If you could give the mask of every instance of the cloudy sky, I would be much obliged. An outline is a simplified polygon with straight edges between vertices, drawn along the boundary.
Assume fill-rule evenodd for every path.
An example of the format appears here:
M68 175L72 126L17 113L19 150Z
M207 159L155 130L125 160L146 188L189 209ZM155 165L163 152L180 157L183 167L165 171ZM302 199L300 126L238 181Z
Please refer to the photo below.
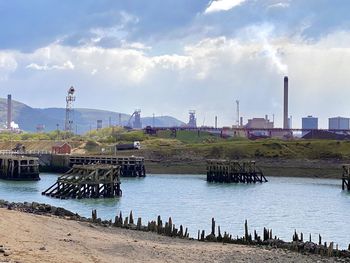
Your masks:
M73 84L77 91L76 107L95 108L131 113L140 107L143 116L160 115L171 115L187 122L188 109L196 109L198 124L214 125L214 116L218 115L219 125L231 125L236 121L235 100L239 100L243 119L275 114L276 127L282 125L283 76L288 75L290 79L290 113L293 117L293 127L301 127L301 116L312 115L317 116L321 127L327 128L327 118L331 116L350 116L350 21L348 13L350 1L346 0L177 0L122 1L107 0L0 0L0 97L11 93L15 99L34 107L64 107L66 91Z

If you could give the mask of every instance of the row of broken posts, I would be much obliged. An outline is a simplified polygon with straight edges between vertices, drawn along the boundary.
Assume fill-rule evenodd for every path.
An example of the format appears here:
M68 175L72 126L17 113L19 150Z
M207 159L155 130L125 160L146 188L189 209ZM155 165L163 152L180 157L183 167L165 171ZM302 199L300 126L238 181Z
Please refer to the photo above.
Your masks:
M258 234L256 230L254 230L254 239L250 233L249 234L247 220L245 221L243 237L236 236L235 238L227 232L221 233L220 225L217 227L218 233L216 237L216 232L215 219L212 217L211 233L206 236L205 234L205 230L198 230L197 240L204 242L216 242L247 245L260 245L268 247L286 249L302 253L318 254L322 256L335 257L343 257L350 258L350 243L348 249L349 250L339 250L337 244L334 248L334 242L330 242L329 246L325 241L322 245L322 238L319 234L318 243L312 242L310 233L308 241L304 241L303 233L298 234L295 229L292 239L292 242L286 242L272 235L272 229L264 228L262 238ZM148 232L153 232L162 235L193 240L195 239L189 237L188 229L183 227L181 224L177 229L170 216L168 220L164 225L160 216L157 217L157 220L148 222L147 226L142 225L142 220L139 216L135 225L132 210L128 217L123 218L121 211L115 218L113 223L112 220L105 220L103 221L97 217L97 211L92 209L92 222L105 226L110 226Z
M163 222L160 216L158 216L156 221L149 221L147 226L142 225L142 219L139 217L137 220L136 225L134 220L132 210L130 213L129 217L125 217L123 220L122 212L114 218L114 222L111 220L107 221L107 220L103 221L97 217L97 211L92 209L92 222L101 224L105 226L111 226L124 228L141 231L154 232L158 234L173 237L185 238L189 239L189 235L187 227L184 231L184 227L181 225L177 229L170 216L168 222L165 223L163 227Z

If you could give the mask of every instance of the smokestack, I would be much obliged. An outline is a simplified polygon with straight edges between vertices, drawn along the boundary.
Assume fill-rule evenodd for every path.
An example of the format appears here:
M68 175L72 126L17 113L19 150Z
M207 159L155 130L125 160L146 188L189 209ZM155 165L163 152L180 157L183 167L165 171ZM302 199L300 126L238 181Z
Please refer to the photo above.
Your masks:
M284 104L283 121L283 129L289 129L288 116L288 78L286 75L284 78Z
M12 98L10 93L7 97L7 129L9 130L11 129L12 115Z
M218 121L217 116L215 116L215 129L217 129L217 125Z

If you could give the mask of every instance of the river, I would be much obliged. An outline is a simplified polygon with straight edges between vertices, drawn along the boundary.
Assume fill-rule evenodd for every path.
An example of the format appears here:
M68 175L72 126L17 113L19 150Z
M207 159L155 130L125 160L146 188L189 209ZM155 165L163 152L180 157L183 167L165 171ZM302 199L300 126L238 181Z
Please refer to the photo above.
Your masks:
M17 182L0 180L0 199L17 202L34 201L63 207L84 216L91 217L91 209L97 209L98 216L104 219L112 219L121 210L126 217L132 209L136 220L141 215L144 224L149 220L155 220L157 215L161 215L164 223L170 215L176 225L182 224L188 228L192 237L196 237L198 229L204 229L208 234L211 226L211 217L215 218L222 231L227 231L234 235L243 235L245 218L252 233L255 228L261 234L263 227L273 228L273 234L289 242L295 230L304 233L304 238L308 240L310 232L313 240L318 242L318 233L322 235L323 241L333 241L343 248L347 248L350 241L350 193L341 190L341 180L304 178L270 177L268 183L247 185L243 184L224 184L206 183L204 175L149 175L144 178L122 178L121 187L124 195L120 198L106 199L62 200L56 199L40 195L40 193L56 181L57 175L41 173L41 181L33 182Z

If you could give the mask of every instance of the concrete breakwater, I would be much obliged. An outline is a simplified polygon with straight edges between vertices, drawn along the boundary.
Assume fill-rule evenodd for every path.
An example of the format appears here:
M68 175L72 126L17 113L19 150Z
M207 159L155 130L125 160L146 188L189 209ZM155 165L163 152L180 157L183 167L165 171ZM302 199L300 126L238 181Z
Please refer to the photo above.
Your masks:
M135 220L132 212L124 218L121 213L115 216L114 220L101 220L98 216L96 210L93 210L91 218L86 218L65 209L45 204L23 202L25 203L11 203L0 199L0 207L23 212L36 214L40 215L55 216L66 219L79 221L106 227L119 227L132 230L152 232L166 236L193 240L195 239L189 237L187 229L183 226L176 227L171 218L164 222L159 215L156 220L150 221L145 225L142 224L142 218ZM234 236L226 232L221 232L220 226L216 227L215 219L212 219L211 231L210 235L206 235L204 230L198 232L197 240L201 242L214 242L249 245L254 246L261 246L273 248L280 248L303 253L320 254L318 255L333 257L341 257L347 260L350 258L350 248L347 250L339 250L336 245L332 242L327 245L327 243L322 243L322 239L320 235L317 243L311 241L310 236L308 241L304 241L304 234L295 232L291 242L286 242L273 236L272 230L265 227L261 238L255 230L252 235L249 231L247 221L244 225L244 237Z

